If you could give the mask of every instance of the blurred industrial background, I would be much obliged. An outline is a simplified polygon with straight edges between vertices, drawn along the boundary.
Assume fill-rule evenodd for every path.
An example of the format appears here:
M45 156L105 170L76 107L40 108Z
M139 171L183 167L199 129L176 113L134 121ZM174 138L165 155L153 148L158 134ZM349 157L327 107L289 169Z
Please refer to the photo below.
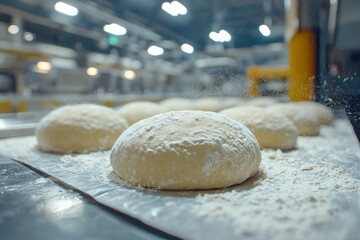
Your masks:
M146 99L155 101L170 97L182 97L197 98L203 96L225 97L223 96L244 97L263 95L280 96L293 101L306 100L316 100L335 107L343 107L348 95L357 96L359 90L357 76L360 64L360 39L358 30L360 26L360 3L356 0L202 0L191 1L131 0L76 0L60 2L53 0L1 0L0 7L0 108L1 113L47 110L66 103L77 102L95 102L112 107L131 100Z

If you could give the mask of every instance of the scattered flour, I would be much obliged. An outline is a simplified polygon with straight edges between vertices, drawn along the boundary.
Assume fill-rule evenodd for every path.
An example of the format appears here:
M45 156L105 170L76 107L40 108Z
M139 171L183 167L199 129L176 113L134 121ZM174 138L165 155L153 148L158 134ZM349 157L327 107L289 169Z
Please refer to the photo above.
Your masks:
M110 152L108 151L101 152L95 152L87 154L67 155L60 157L61 164L59 166L64 169L74 174L88 174L89 178L94 179L105 181L108 179L109 169L111 169L109 160L109 156ZM97 174L93 174L95 168L97 170Z
M344 214L344 209L335 199L339 199L343 201L348 197L359 203L360 180L353 176L357 171L353 161L347 163L346 169L338 164L336 160L351 156L358 159L352 159L359 163L358 148L352 149L342 149L343 144L337 145L338 137L335 141L330 138L333 132L326 126L322 134L328 136L315 138L303 137L298 143L298 150L286 152L271 150L263 150L260 168L264 173L264 178L259 180L257 185L245 191L231 190L233 191L217 194L206 194L197 196L192 212L197 216L204 217L209 221L230 221L235 236L243 237L255 235L270 239L325 239L347 239L349 228L355 228L356 221L351 222L348 217L342 226L338 226L335 234L329 235L330 229L318 231L322 228L331 226L335 218L341 218ZM338 229L342 230L340 235Z

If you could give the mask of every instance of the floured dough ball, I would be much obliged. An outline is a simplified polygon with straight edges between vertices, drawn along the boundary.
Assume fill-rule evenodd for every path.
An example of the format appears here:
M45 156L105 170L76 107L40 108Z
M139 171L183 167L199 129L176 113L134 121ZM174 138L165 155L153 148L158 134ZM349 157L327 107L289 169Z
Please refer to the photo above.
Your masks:
M169 111L186 110L190 110L194 109L194 104L192 100L181 98L171 98L164 100L159 104L162 106L167 110Z
M153 188L173 190L204 189L221 188L240 183L255 174L258 170L261 159L259 145L250 130L243 125L220 114L202 111L173 111L143 120L133 125L124 132L113 146L110 157L113 170L123 179L133 184Z
M226 97L221 99L220 98L221 109L225 109L233 107L240 105L242 105L244 102L244 100L240 98L232 97Z
M297 102L293 104L297 104L313 112L313 114L317 115L319 120L320 124L325 125L329 125L333 122L334 116L332 110L328 107L319 103L315 102Z
M194 109L198 110L207 111L217 112L221 110L221 105L219 100L215 98L202 98L195 100Z
M275 99L270 97L257 97L255 98L250 99L244 104L248 105L260 107L267 107L272 105L278 103L278 100Z
M165 108L156 103L144 101L138 101L134 102L131 102L124 105L119 108L118 111L122 117L124 117L130 125L131 125L141 120L155 115L158 114L166 112Z
M93 152L94 151L109 150L120 135L128 126L126 120L120 117L118 113L110 108L93 104L79 104L60 107L52 111L42 118L37 127L35 133L40 150L48 152L67 153Z
M267 148L287 150L293 149L296 145L297 137L297 129L293 122L283 115L279 113L271 112L264 110L263 108L250 106L246 106L242 107L237 107L224 110L220 112L222 114L245 125L247 127L248 127L255 136L258 141L261 148Z
M318 119L317 115L313 113L313 112L303 108L300 106L295 104L289 103L284 103L282 104L276 104L271 106L267 108L268 111L281 113L282 114L288 117L294 123L297 128L299 137L300 136L315 136L319 135L320 128L321 126L318 120Z

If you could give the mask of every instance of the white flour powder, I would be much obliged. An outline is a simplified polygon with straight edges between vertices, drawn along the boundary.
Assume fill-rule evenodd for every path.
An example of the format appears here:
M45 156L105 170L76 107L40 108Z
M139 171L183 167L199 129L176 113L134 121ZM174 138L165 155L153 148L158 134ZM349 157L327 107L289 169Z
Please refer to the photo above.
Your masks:
M346 170L333 162L339 162L343 159L355 158L358 163L359 149L342 149L343 144L337 144L337 141L341 141L341 137L334 138L331 127L324 127L321 134L326 137L308 138L301 137L298 146L298 150L285 153L280 151L268 150L262 150L262 160L260 168L263 172L262 176L254 182L252 188L244 190L235 190L225 193L200 195L195 198L197 203L193 208L193 213L198 216L204 217L209 221L230 221L235 235L244 237L253 235L262 236L267 239L271 238L280 239L347 239L349 229L354 229L357 223L348 218L344 222L344 226L338 226L336 232L329 234L330 229L319 231L323 226L330 226L334 219L344 216L343 208L336 200L346 201L346 198L355 198L359 204L359 195L360 181L352 176L351 172L359 172L355 169L358 165L347 166ZM348 214L354 218L358 213Z

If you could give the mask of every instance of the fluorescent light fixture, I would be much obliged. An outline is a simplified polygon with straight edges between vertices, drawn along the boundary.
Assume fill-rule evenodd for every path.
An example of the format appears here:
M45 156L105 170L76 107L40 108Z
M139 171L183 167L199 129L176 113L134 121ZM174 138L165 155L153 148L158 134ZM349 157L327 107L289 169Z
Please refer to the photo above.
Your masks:
M168 2L164 2L161 7L162 7L163 10L172 16L178 16L179 14L175 8L174 8L172 4Z
M136 77L136 73L134 71L130 70L126 70L124 73L124 77L129 80L134 80Z
M209 38L216 42L230 42L231 40L232 39L230 34L225 30L220 30L219 33L213 31L211 33L210 31Z
M24 36L23 36L25 40L29 42L34 40L35 37L33 36L35 35L29 32L24 32Z
M209 33L209 38L213 40L214 41L218 41L218 33L217 33L213 31Z
M186 15L187 13L187 9L184 5L177 1L173 1L172 3L171 1L171 5L172 5L175 10L176 8L177 13L180 15Z
M95 76L98 75L98 71L99 72L97 68L93 67L88 67L86 71L87 75L91 76Z
M164 53L164 49L160 47L153 45L149 47L147 51L148 53L149 54L154 56L158 56L163 54Z
M17 34L19 31L19 27L16 25L10 25L8 28L8 32L11 34Z
M225 30L220 30L219 34L222 42L230 42L231 40L231 35Z
M186 53L190 54L194 52L194 48L189 44L185 43L181 45L181 50Z
M187 9L184 5L177 1L172 1L171 3L169 2L164 2L161 7L163 10L172 16L185 15L187 14Z
M106 24L103 28L104 31L111 34L119 36L117 35L125 35L127 33L127 29L124 27L120 25L115 23L110 23L112 24Z
M76 16L78 13L78 9L75 7L69 4L62 2L57 2L54 7L55 10L63 14L70 16Z
M269 27L267 25L263 24L259 26L259 30L262 35L266 37L270 36L271 35L271 31Z
M39 61L35 66L34 71L38 72L39 73L48 73L52 68L52 64L49 62L43 61Z

